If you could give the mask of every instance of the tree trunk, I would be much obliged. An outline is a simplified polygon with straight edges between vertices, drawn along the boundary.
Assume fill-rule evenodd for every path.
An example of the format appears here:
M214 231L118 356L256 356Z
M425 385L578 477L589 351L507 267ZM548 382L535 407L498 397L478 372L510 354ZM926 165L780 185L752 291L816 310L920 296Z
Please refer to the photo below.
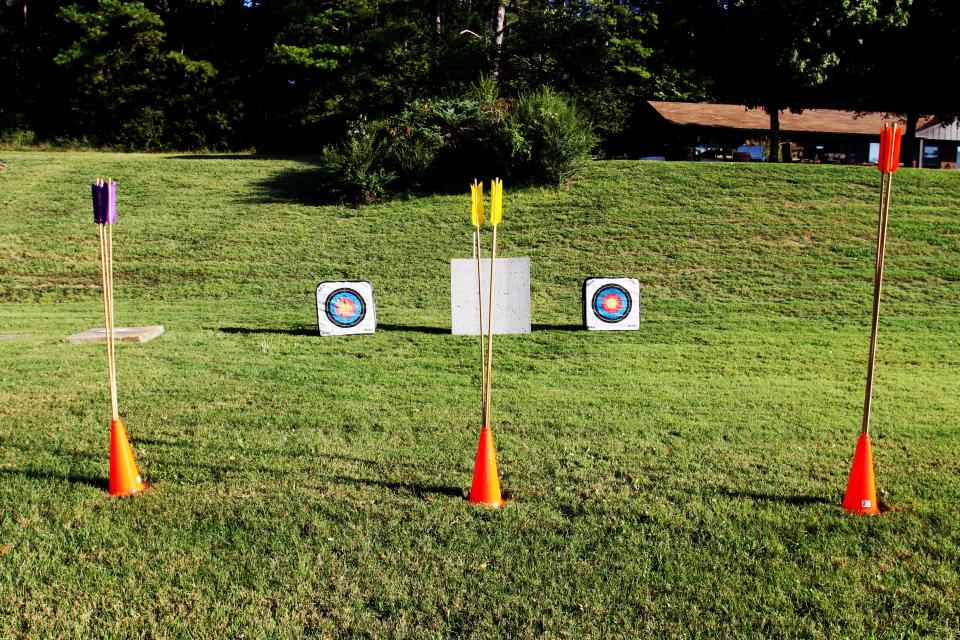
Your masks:
M441 16L442 0L435 0L434 5L434 21L435 31L438 36L441 32Z
M916 131L919 118L919 114L915 113L908 113L906 119L907 120L901 147L901 158L904 167L916 167L921 166L921 159L918 158L918 152L916 135Z
M492 29L494 37L494 48L493 61L491 73L494 78L497 78L499 73L501 52L505 25L505 3L499 0L496 4L494 15L492 21Z
M768 108L767 111L770 116L770 126L769 151L768 162L778 162L779 158L780 144L780 124L779 109L775 108Z

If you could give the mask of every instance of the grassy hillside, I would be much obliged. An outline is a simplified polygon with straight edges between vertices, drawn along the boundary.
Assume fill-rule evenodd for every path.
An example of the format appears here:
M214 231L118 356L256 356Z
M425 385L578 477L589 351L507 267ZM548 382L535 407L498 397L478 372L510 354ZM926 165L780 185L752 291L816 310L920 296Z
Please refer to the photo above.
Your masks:
M480 423L476 339L449 335L449 258L470 255L469 194L415 198L357 210L320 205L309 159L4 152L0 184L0 333L30 333L0 344L0 635L8 637L475 637L479 638L792 637L958 637L960 628L960 173L902 170L895 176L873 416L878 488L891 510L878 520L848 517L839 508L860 422L870 315L879 172L853 167L597 162L574 186L557 192L506 188L500 256L530 256L535 331L496 339L494 425L507 507L492 512L465 502ZM64 335L102 324L96 238L87 183L98 175L120 180L120 220L115 229L117 325L164 324L168 333L148 344L117 346L121 409L151 491L128 501L105 496L109 412L102 345L67 345ZM380 327L374 336L322 339L316 335L314 290L319 280L370 279L376 288ZM581 280L593 274L635 275L643 286L643 325L637 333L590 333L579 330Z

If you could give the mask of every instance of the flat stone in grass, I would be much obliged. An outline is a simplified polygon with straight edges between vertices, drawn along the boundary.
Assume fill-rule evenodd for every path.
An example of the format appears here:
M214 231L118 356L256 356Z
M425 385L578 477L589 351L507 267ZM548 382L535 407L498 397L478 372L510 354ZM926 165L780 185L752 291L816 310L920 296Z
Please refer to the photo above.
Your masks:
M139 327L114 327L114 333L115 341L122 342L141 343L149 341L161 335L164 331L164 326L143 326ZM67 341L75 344L86 343L106 342L106 330L102 328L94 328L66 337Z
M16 338L21 338L25 337L29 335L28 333L14 333L12 334L0 334L0 341L18 339Z

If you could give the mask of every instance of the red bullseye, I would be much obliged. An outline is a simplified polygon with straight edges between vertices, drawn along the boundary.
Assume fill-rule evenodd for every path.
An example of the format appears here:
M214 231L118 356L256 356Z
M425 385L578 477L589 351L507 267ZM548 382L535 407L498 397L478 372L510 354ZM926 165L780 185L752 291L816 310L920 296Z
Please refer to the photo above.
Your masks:
M616 314L622 308L623 304L621 297L615 294L611 293L603 297L601 304L604 310L611 314Z
M356 309L355 303L345 296L335 301L335 311L336 315L342 318L348 318L354 314Z

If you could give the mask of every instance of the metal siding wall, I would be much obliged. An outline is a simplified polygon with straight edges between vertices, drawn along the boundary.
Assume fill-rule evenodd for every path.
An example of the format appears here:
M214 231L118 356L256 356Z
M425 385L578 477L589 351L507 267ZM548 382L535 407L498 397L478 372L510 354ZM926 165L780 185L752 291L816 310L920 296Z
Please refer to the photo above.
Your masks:
M960 124L955 123L948 126L939 125L922 129L917 131L917 137L927 140L954 141L960 141Z

